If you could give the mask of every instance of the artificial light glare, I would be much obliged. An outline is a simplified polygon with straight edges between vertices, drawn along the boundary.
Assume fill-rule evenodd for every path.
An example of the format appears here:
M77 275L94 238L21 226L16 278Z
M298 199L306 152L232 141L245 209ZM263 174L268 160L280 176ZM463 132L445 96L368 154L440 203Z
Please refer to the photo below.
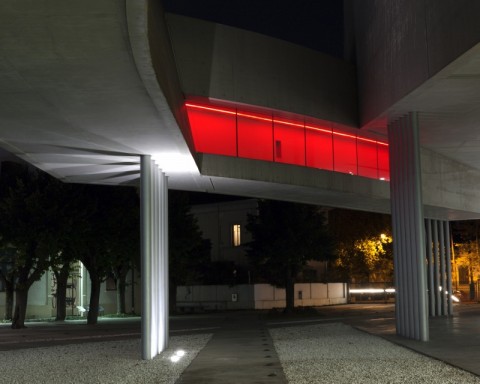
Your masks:
M393 294L395 293L395 288L388 288L384 289L378 288L362 288L358 289L349 289L349 293L352 294L380 294L384 293ZM456 302L456 303L461 302L459 298L452 294L450 294L451 301ZM444 294L448 296L449 294L445 289ZM439 292L443 291L441 285L439 288Z
M184 154L178 153L169 152L165 153L161 153L152 155L152 159L165 174L175 174L189 172L197 173L199 172L196 164L193 158L190 154Z
M184 350L177 350L170 358L171 362L177 363L186 353Z

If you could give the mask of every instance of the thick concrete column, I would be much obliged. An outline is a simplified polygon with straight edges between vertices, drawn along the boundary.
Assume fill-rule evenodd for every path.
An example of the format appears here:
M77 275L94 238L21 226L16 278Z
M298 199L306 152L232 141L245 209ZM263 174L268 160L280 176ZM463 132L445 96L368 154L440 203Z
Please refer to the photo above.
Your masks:
M168 190L166 177L151 159L150 156L141 156L141 237L142 307L142 358L147 360L151 359L166 348L168 343L168 213L167 209L168 201Z
M413 112L408 115L390 124L388 128L390 155L390 179L395 278L396 292L396 326L398 335L417 340L427 341L429 337L428 320L425 241L421 179L420 152L418 140L418 116Z

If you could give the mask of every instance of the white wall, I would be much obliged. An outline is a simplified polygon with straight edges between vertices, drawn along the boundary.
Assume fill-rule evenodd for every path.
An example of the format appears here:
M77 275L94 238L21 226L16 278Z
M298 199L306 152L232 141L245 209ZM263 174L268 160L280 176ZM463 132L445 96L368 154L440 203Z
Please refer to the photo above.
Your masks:
M272 286L268 284L257 284L253 285L241 285L231 286L221 285L203 286L199 285L195 286L181 286L177 288L177 309L182 310L190 311L199 310L236 309L261 309L284 308L286 304L285 289ZM303 283L301 284L295 284L295 306L318 306L339 304L343 304L347 303L347 285L343 283ZM237 301L232 300L232 294L235 294Z
M44 318L48 318L56 315L56 310L52 304L52 274L50 271L43 275L41 279L33 284L29 291L27 311L26 315L27 319ZM134 290L132 299L132 288L131 284L132 278L132 271L127 275L127 282L129 285L126 289L126 311L130 312L132 308L132 300L136 315L141 313L141 293L140 278L137 272L135 272L134 279ZM73 312L73 316L78 314L76 306L85 306L89 304L90 294L90 286L89 275L85 268L80 269L81 276L76 283L76 303ZM100 305L105 308L104 314L116 313L116 291L107 291L105 282L101 284ZM5 307L6 292L0 292L0 319L4 319ZM72 310L70 306L67 307L67 316L72 315Z
M52 310L51 281L51 277L50 273L45 273L39 281L34 282L29 291L28 298L28 302L26 316L28 318L39 318L50 317L52 314ZM0 292L0 318L4 319L5 309L6 292Z

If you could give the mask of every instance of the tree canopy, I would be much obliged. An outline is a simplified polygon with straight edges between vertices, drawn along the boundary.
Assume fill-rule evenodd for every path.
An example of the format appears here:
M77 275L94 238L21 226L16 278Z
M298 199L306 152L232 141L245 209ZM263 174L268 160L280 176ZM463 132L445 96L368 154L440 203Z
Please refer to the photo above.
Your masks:
M391 230L391 219L389 215L358 211L339 209L333 209L329 215L329 228L335 240L336 260L334 264L334 271L339 279L346 281L365 282L376 281L389 282L393 281L393 254Z
M55 197L60 182L46 174L30 167L13 164L5 164L2 168L2 181L0 207L0 237L4 247L10 246L15 249L10 264L15 277L15 307L12 322L12 328L23 328L24 324L28 294L28 290L33 283L41 278L50 265L51 255L61 253L61 235L64 223L58 217L62 217L64 208Z
M175 308L176 287L180 285L187 285L198 284L202 282L205 272L206 266L210 261L211 242L208 240L203 239L202 233L194 216L190 211L189 197L186 192L170 190L169 193L169 263L170 299L171 309Z
M286 288L287 300L287 311L293 310L293 290L295 279L310 260L326 260L332 258L332 245L325 224L325 217L316 206L279 201L267 200L260 200L258 206L258 215L249 215L247 229L251 232L253 240L247 246L247 253L258 277L274 285Z
M16 300L13 328L23 327L29 288L36 281L50 268L54 271L57 281L57 306L64 304L65 296L59 289L65 286L72 262L80 259L89 271L92 284L89 317L89 323L96 323L100 283L109 275L124 278L128 270L139 263L140 254L139 239L139 200L135 188L66 184L34 168L14 163L2 163L2 169L0 189L0 244L4 250L8 248L15 251L0 252L2 269L1 277L8 289L14 287ZM57 318L64 319L65 315L57 312Z

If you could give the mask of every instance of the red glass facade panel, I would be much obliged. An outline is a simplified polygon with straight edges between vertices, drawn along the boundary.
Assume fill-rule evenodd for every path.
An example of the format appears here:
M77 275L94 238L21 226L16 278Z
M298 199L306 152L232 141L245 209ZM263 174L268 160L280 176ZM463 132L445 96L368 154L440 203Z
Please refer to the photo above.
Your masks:
M365 140L361 138L357 138L357 151L358 171L358 175L370 178L378 178L378 159L377 142L372 140Z
M331 129L310 127L306 126L306 166L314 168L318 168L333 171L333 141Z
M332 131L329 127L307 123L306 127L303 122L272 116L266 114L238 111L232 108L228 108L187 103L186 107L196 151L206 153L246 158L267 161L272 161L329 170L383 180L389 180L389 151L388 144L365 138L339 130Z
M270 161L273 161L273 126L272 119L265 116L239 113L237 118L238 130L238 157Z
M378 142L378 167L379 173L378 178L382 179L383 180L390 180L389 163L389 149L388 144Z
M274 123L274 158L276 162L293 164L305 166L305 131L303 125L295 123L288 124L275 120Z
M341 134L343 133L334 132L333 138L334 158L334 171L356 175L358 171L357 170L357 158L356 137L351 135Z
M201 153L206 153L233 156L237 156L236 137L236 112L223 109L187 107L187 111L196 150Z

